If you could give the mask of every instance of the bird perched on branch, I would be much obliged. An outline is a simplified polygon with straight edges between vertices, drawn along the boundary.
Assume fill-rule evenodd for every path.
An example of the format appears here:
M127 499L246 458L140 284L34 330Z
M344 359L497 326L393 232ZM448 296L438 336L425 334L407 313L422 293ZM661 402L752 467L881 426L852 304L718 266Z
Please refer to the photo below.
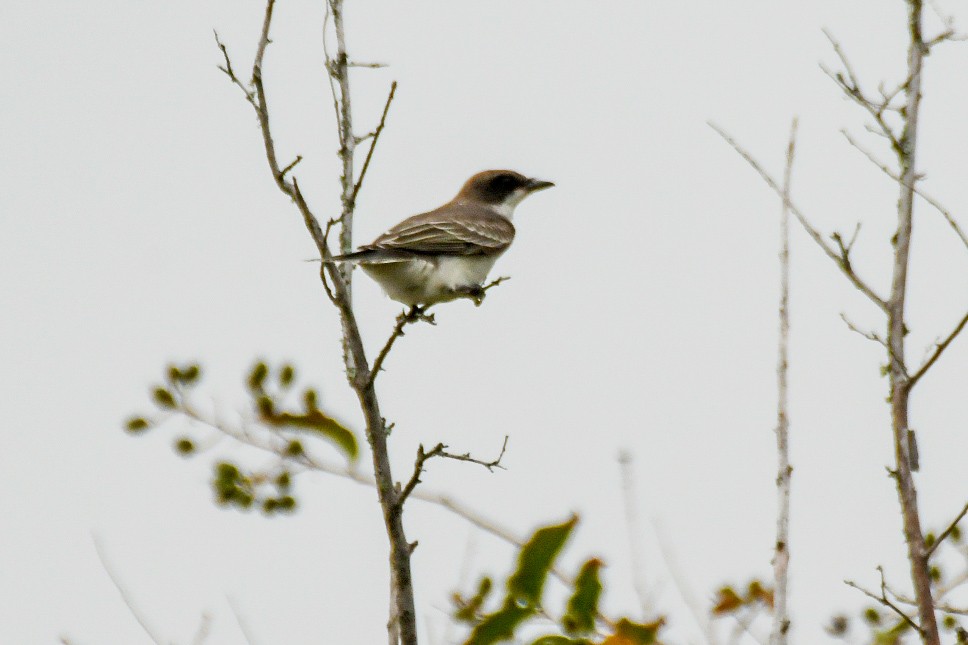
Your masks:
M514 238L515 230L511 220L515 208L527 195L555 185L550 182L527 177L510 170L489 170L474 175L467 181L454 199L435 210L407 218L355 252L332 257L332 261L358 263L369 276L379 283L390 298L407 305L415 312L421 307L468 297L479 305L485 294L484 281L498 258L507 250Z

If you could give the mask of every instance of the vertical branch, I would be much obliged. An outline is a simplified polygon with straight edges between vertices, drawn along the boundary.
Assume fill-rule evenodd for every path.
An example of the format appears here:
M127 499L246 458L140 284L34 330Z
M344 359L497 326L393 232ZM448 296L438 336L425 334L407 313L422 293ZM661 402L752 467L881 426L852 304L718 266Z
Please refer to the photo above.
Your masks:
M347 376L360 402L366 422L366 433L371 449L379 499L390 544L390 614L387 625L389 645L417 645L416 619L410 557L412 548L406 538L402 520L402 503L393 482L387 443L387 432L352 306L352 267L347 263L338 266L326 262L323 271L328 271L336 287L336 298L344 330L344 360ZM343 0L327 0L332 17L337 46L335 60L330 60L327 52L327 70L340 88L336 102L340 146L338 154L342 163L339 249L342 254L353 251L353 219L356 198L362 179L357 184L354 169L354 159L357 140L353 129L348 57L343 16ZM381 130L389 105L389 99L381 123ZM375 137L371 147L371 154L376 142Z
M332 257L327 241L328 225L325 232L303 196L296 178L287 179L286 175L295 165L296 161L281 169L272 135L267 100L262 78L263 59L270 40L270 29L275 0L266 0L265 16L252 72L253 91L249 91L235 74L226 47L215 37L226 64L220 68L242 92L257 114L270 170L277 187L295 203L311 236L323 259L320 275L324 288L338 311L343 332L344 360L349 383L359 399L365 422L367 439L371 447L375 483L389 541L391 582L391 609L388 630L391 645L417 645L414 597L410 564L412 548L405 535L402 519L402 502L393 481L388 451L386 425L382 415L358 325L352 306L350 276L328 260ZM326 55L328 73L339 83L340 95L335 96L340 137L339 155L342 161L341 192L343 210L341 218L340 247L343 252L352 249L352 217L356 193L360 187L353 174L353 156L357 141L353 135L347 60L342 14L342 0L327 0L333 19L338 42L337 57L334 62ZM386 107L381 124L386 119ZM327 276L333 287L328 287Z
M349 79L349 64L346 46L343 16L343 0L328 0L332 16L337 45L336 58L328 63L329 72L339 86L339 98L337 102L340 146L338 153L342 164L341 185L341 229L339 239L340 253L350 253L353 249L353 217L355 206L355 189L354 156L356 145L356 139L353 131L351 97ZM350 284L350 268L348 265L344 277L348 287Z
M798 120L794 118L791 125L783 182L783 205L781 211L781 231L780 272L781 278L779 312L779 339L777 373L778 395L776 432L778 467L776 480L777 492L777 507L775 551L772 563L774 571L774 609L770 645L786 645L790 621L788 609L788 584L790 493L792 470L789 458L788 433L789 429L788 406L789 277L789 204L792 168L794 159Z
M894 257L891 293L887 303L889 352L895 359L890 364L891 417L896 466L895 476L911 570L911 576L918 609L921 639L927 645L939 645L940 641L932 596L927 551L922 533L917 500L917 493L912 473L916 468L913 434L908 425L909 398L911 387L905 367L905 306L915 187L917 182L916 153L921 95L921 78L923 58L927 48L922 36L922 0L906 0L908 7L908 30L910 39L908 51L908 73L905 91L904 125L897 154L901 171L900 192L898 203L898 225L894 240Z

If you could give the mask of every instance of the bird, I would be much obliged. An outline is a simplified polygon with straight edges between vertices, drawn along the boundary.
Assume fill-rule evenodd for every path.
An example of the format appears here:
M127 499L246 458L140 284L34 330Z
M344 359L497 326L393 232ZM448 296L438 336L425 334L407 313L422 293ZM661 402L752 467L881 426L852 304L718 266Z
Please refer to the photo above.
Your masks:
M410 316L419 316L426 307L467 297L480 306L485 294L484 281L497 260L509 247L515 237L515 228L511 221L515 209L522 200L533 193L554 186L552 182L531 178L511 170L487 170L471 176L452 200L434 210L408 217L356 251L331 257L331 261L356 263L378 283L390 298L411 308Z

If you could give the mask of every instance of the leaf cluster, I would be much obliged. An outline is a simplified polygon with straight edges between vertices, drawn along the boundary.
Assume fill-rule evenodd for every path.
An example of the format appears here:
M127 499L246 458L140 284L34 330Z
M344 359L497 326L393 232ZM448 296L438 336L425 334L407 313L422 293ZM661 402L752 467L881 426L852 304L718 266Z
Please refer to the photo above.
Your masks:
M550 615L542 603L545 584L563 547L578 522L577 515L562 523L544 526L536 530L520 549L514 571L506 580L504 597L494 610L486 611L485 606L494 586L490 577L482 577L473 596L466 597L454 593L454 619L471 625L471 631L463 645L490 645L511 640L530 622L546 622ZM663 620L641 625L626 618L615 621L606 620L599 612L599 602L603 589L599 574L603 562L592 557L581 566L574 580L569 598L559 618L553 621L556 633L543 634L530 641L530 645L647 645L655 642Z
M292 513L298 504L292 488L297 470L292 469L306 459L306 450L301 440L283 433L296 432L323 439L337 448L347 460L354 461L359 456L359 444L354 433L320 408L317 390L311 387L300 389L298 406L288 406L287 401L296 385L296 369L290 364L284 364L274 371L265 361L257 361L245 374L246 392L250 399L254 420L267 435L285 438L285 443L278 453L280 462L271 466L254 469L224 458L214 462L211 487L216 505L243 510L258 508L267 515ZM201 383L202 369L198 363L190 363L182 366L171 364L165 368L163 382L150 388L150 398L157 411L150 415L134 415L125 422L125 430L132 435L140 435L174 417L178 416L232 436L218 422L205 420L193 407L190 400L193 390ZM205 450L198 447L206 443L191 436L183 435L173 438L172 449L181 457L191 457Z

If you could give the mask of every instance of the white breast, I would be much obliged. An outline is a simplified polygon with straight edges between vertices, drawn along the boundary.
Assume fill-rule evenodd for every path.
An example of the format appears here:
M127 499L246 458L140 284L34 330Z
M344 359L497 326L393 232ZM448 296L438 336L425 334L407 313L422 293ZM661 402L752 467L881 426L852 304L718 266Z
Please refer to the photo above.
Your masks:
M376 264L365 264L361 267L381 285L390 298L407 305L422 304L432 304L449 301L460 297L459 289L482 285L499 256L447 256L438 258L436 262L417 258L399 262Z

